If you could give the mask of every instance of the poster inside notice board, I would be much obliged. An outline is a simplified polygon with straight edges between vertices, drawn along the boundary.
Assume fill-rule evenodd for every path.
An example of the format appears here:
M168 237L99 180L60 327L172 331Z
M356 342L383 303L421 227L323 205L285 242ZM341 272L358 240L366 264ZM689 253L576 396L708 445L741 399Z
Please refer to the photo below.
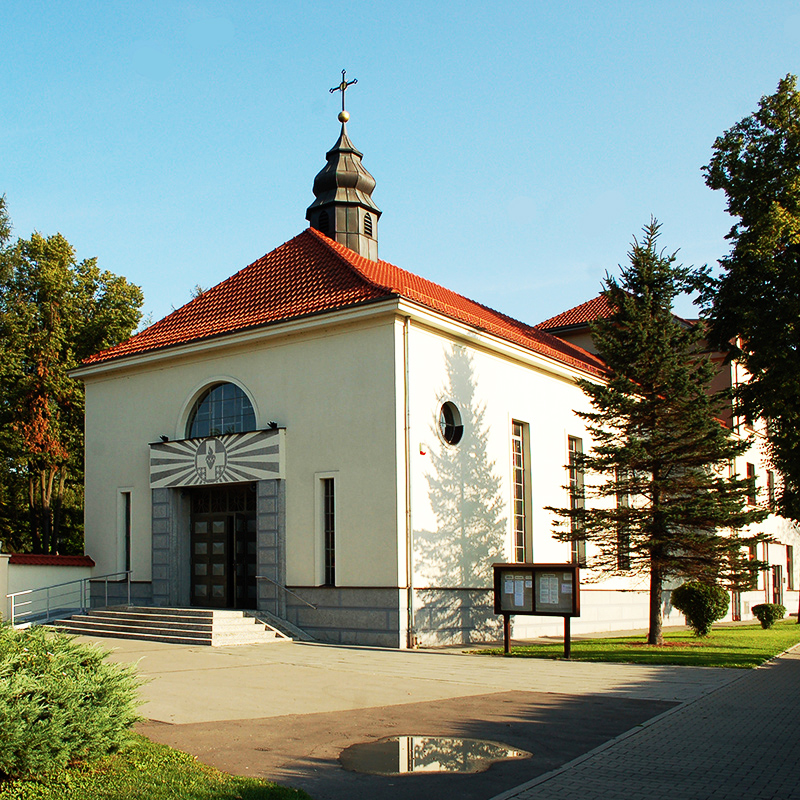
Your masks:
M535 592L534 605L534 613L570 614L573 610L574 604L574 584L572 571L554 570L541 570L534 573Z
M532 614L533 610L533 577L530 571L508 569L502 571L500 579L500 608L502 613Z

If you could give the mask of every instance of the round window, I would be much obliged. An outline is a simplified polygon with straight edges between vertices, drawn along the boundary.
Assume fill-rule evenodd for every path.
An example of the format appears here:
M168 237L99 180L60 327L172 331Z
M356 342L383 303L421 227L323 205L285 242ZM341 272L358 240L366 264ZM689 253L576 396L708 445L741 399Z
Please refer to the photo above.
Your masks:
M460 412L454 403L448 401L441 406L439 414L439 425L441 436L447 444L454 445L461 441L463 433L463 426Z

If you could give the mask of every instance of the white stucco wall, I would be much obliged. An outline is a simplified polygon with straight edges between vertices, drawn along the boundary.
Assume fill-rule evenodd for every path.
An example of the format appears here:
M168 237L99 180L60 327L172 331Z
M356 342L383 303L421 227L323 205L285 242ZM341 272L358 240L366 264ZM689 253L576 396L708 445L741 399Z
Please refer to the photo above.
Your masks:
M409 352L411 395L412 522L416 541L430 539L430 533L448 524L442 502L453 507L454 498L441 497L435 483L442 469L458 468L459 453L468 453L474 443L469 438L482 435L485 439L485 462L467 475L468 479L485 478L487 491L483 499L494 498L501 508L494 525L499 537L500 552L495 560L512 560L512 448L511 440L512 420L526 424L529 438L530 510L533 549L528 558L540 562L565 562L570 560L570 545L554 540L550 533L552 515L543 508L548 505L563 507L568 504L567 484L568 435L582 438L585 450L591 444L582 421L572 411L586 405L586 400L571 377L562 377L529 367L483 349L457 341L416 325L411 328ZM464 418L479 423L479 431L466 426L462 443L450 447L439 436L437 422L440 405L449 399L459 407ZM415 585L441 585L442 574L434 564L427 563L418 546ZM478 585L490 586L490 575L486 574Z
M322 579L321 550L315 508L319 474L335 477L337 500L337 585L397 586L397 519L396 438L394 408L395 376L393 319L386 318L267 338L231 348L184 354L125 371L86 377L86 552L96 560L98 573L117 569L120 555L118 496L121 491L132 492L132 568L134 581L151 579L151 520L148 444L163 434L173 439L185 438L186 417L195 398L211 383L227 380L240 384L252 398L259 428L273 420L286 429L286 488L287 582L291 585L318 585Z

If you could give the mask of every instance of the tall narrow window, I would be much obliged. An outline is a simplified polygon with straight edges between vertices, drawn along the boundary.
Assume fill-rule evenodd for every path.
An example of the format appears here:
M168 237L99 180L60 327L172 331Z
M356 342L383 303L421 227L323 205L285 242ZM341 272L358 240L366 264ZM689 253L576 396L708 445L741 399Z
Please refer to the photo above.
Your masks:
M628 521L625 517L624 510L630 507L629 496L626 487L628 473L618 468L617 473L617 482L618 490L616 494L616 503L620 514L617 524L617 568L621 571L631 570L630 543L630 531Z
M746 463L747 475L747 502L752 505L756 505L756 477L755 466L751 463Z
M524 424L514 421L512 425L513 513L514 537L514 561L523 563L526 559L526 549L527 527L526 521L527 513L525 498L525 473L526 469L524 439Z
M759 587L759 570L754 568L750 569L751 575L749 590L757 590ZM748 546L748 557L751 562L757 560L757 545L753 544Z
M584 471L580 461L580 457L583 451L583 447L581 438L569 436L568 440L569 462L569 486L570 508L573 512L584 508ZM571 557L573 563L586 564L586 541L579 536L583 528L581 519L575 515L571 519L571 532L573 536Z
M767 473L768 506L770 510L774 512L777 504L776 499L776 491L775 474L773 470L769 470Z
M793 546L787 544L786 549L786 558L787 580L787 590L794 591L795 587L794 576L794 567Z
M373 234L373 227L372 218L370 214L366 213L364 216L364 234L372 238Z
M116 497L116 552L115 569L118 574L117 579L122 580L122 573L131 570L131 537L132 503L132 494L129 488L117 488Z
M122 492L123 516L123 526L124 564L124 569L126 572L131 570L131 491Z
M322 522L324 541L324 577L325 585L335 586L335 486L333 478L323 478L322 483L322 509L323 517Z

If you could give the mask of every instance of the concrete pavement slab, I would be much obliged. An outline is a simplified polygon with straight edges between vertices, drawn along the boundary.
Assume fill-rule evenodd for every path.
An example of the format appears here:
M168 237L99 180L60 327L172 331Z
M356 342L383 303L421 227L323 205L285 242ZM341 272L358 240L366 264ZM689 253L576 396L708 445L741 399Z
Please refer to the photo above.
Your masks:
M627 698L682 702L697 697L739 676L739 670L554 661L473 656L451 651L407 651L285 642L276 644L216 648L93 638L113 651L112 660L138 661L140 673L151 681L142 690L146 703L141 712L150 719L174 723L205 722L348 710L484 694L488 691L533 691L572 695L609 695Z

